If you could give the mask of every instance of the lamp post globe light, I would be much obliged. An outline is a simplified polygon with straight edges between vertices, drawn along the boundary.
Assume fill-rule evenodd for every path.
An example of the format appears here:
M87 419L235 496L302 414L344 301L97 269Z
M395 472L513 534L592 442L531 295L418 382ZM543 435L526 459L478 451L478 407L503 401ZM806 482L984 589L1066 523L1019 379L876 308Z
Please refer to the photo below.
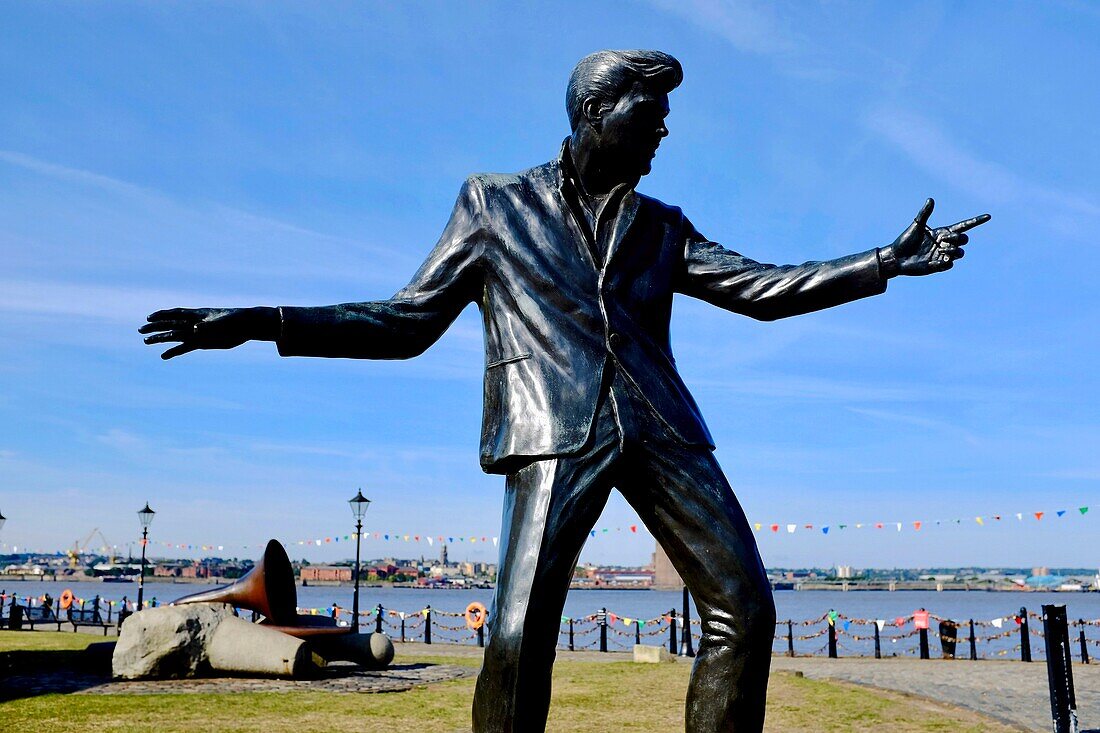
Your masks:
M142 527L141 556L141 560L137 601L137 610L140 611L143 607L143 593L147 538L148 536L148 529L154 517L155 513L146 501L145 507L138 511L138 516Z
M349 505L356 520L356 556L353 574L354 582L352 617L352 626L353 632L357 633L359 626L359 587L360 565L361 532L363 524L362 520L370 504L370 500L364 497L360 488L355 497L349 500Z

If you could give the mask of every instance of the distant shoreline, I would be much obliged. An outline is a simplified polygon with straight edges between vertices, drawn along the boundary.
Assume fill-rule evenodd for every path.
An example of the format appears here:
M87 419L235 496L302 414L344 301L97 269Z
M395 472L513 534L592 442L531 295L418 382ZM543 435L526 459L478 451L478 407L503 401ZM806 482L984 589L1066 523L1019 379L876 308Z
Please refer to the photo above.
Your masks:
M919 591L993 593L1012 592L1052 592L1062 594L1084 594L1100 592L1096 588L1087 586L1077 589L1062 589L1055 587L1024 587L1012 585L993 586L969 584L959 582L937 583L925 581L824 582L820 581L793 582L783 581L773 585L774 592L803 591L829 591L859 593L881 591L902 593ZM98 578L71 576L35 575L2 575L0 579L0 589L7 583L36 582L75 584L91 584L137 588L137 581L121 582L103 577ZM379 588L436 591L493 590L496 585L489 583L458 585L419 585L415 583L371 583L359 585L363 589ZM177 585L229 585L236 579L211 578L146 577L146 584ZM572 584L569 591L678 591L681 587L623 585L605 584L600 586ZM307 584L296 581L297 588L353 588L351 581L312 581Z

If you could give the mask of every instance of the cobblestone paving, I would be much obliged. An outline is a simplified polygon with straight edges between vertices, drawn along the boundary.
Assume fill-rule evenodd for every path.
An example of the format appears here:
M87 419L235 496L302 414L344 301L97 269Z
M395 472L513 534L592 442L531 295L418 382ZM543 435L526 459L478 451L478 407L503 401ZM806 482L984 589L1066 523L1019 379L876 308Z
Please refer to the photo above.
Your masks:
M948 661L940 660L845 658L838 659L773 657L772 670L801 671L807 678L839 680L916 695L973 710L1029 731L1049 731L1052 727L1046 664L999 661ZM1075 664L1072 670L1082 731L1100 731L1100 666Z
M44 694L53 692L100 695L131 695L197 693L296 692L311 691L361 693L400 692L422 685L475 676L477 669L457 665L414 663L396 664L379 671L367 671L350 664L334 663L325 668L315 680L291 680L264 678L213 678L147 681L114 681L100 676L63 673L7 678L5 682L6 692L19 696Z

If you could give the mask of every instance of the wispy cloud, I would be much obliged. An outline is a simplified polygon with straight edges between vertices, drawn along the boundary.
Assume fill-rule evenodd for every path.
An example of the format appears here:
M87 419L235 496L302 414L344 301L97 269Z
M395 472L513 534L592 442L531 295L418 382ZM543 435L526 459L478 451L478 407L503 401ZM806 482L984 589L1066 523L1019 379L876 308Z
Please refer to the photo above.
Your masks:
M851 412L878 420L897 423L919 427L954 436L972 445L976 445L980 442L974 434L948 421L907 413L902 413L872 408L846 407Z
M50 281L0 280L0 311L57 316L71 316L87 319L129 323L137 328L138 319L159 308L174 306L198 306L215 304L219 306L244 306L264 302L278 302L272 295L247 295L211 292L206 293L150 288L116 287Z
M51 246L63 263L86 261L85 267L119 264L149 263L148 241L156 241L166 256L154 265L164 271L185 271L212 277L219 275L247 276L252 282L262 276L299 280L312 278L361 284L383 281L393 287L393 272L411 272L417 261L408 251L323 232L214 201L190 201L117 178L32 157L16 151L0 150L0 165L54 181L64 189L64 197L33 194L20 204L24 209L15 213L30 216L29 209L37 220L33 228L39 240L34 242L37 262ZM15 253L25 250L27 237L10 224L0 231L0 245L7 241ZM113 241L110 247L100 244L106 239Z
M0 149L0 161L49 177L145 200L149 202L184 207L182 203L159 191L91 171L66 166L43 160L14 151ZM226 216L256 228L274 229L308 237L361 246L363 243L320 232L291 223L228 206L211 203L208 209L221 212Z
M795 47L794 39L776 14L773 5L745 0L650 0L655 7L686 19L705 31L719 35L739 50L749 53L771 55L789 52Z
M911 111L892 108L879 108L866 115L864 122L868 129L904 154L912 163L934 177L991 203L1026 203L1054 209L1066 215L1093 218L1100 217L1100 205L1095 197L1062 190L1025 178L1001 164L983 159L960 144L938 122Z
M748 376L738 379L721 380L709 379L693 379L692 384L706 389L760 397L800 400L818 400L862 403L877 402L918 402L951 400L956 401L1012 400L1017 398L1008 390L997 390L981 388L971 385L887 384L778 374L765 377Z
M1039 476L1049 478L1091 481L1100 481L1100 468L1080 468L1068 469L1069 468L1037 474Z
M129 451L130 450L138 450L147 446L147 441L134 433L121 429L113 428L101 435L96 436L96 440L100 443L112 449Z

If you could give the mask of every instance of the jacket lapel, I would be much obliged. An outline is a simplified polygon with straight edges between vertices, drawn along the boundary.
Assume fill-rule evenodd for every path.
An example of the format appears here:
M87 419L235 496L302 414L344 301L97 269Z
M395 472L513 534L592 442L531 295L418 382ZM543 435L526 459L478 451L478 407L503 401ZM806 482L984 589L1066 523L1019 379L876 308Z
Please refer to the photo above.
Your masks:
M585 261L597 271L604 271L613 258L618 247L634 220L640 205L640 201L633 189L622 183L611 191L596 217L596 232L589 231L585 218L576 208L580 204L566 169L572 170L572 163L568 158L568 137L564 142L554 171L556 175L556 186L560 204L566 214L566 218ZM603 251L603 262L600 268L593 251ZM600 247L606 239L606 248Z
M557 201L563 212L566 228L573 234L572 241L585 263L595 271L599 271L592 250L594 244L591 240L592 235L589 231L582 214L577 211L575 207L579 205L574 192L568 189L570 185L563 172L560 158L555 168L557 177L556 184Z
M614 220L604 226L610 226L608 243L604 263L604 271L609 266L619 248L620 244L633 223L640 205L640 198L631 188L622 193L613 190L608 205L615 205L614 196L622 196Z

